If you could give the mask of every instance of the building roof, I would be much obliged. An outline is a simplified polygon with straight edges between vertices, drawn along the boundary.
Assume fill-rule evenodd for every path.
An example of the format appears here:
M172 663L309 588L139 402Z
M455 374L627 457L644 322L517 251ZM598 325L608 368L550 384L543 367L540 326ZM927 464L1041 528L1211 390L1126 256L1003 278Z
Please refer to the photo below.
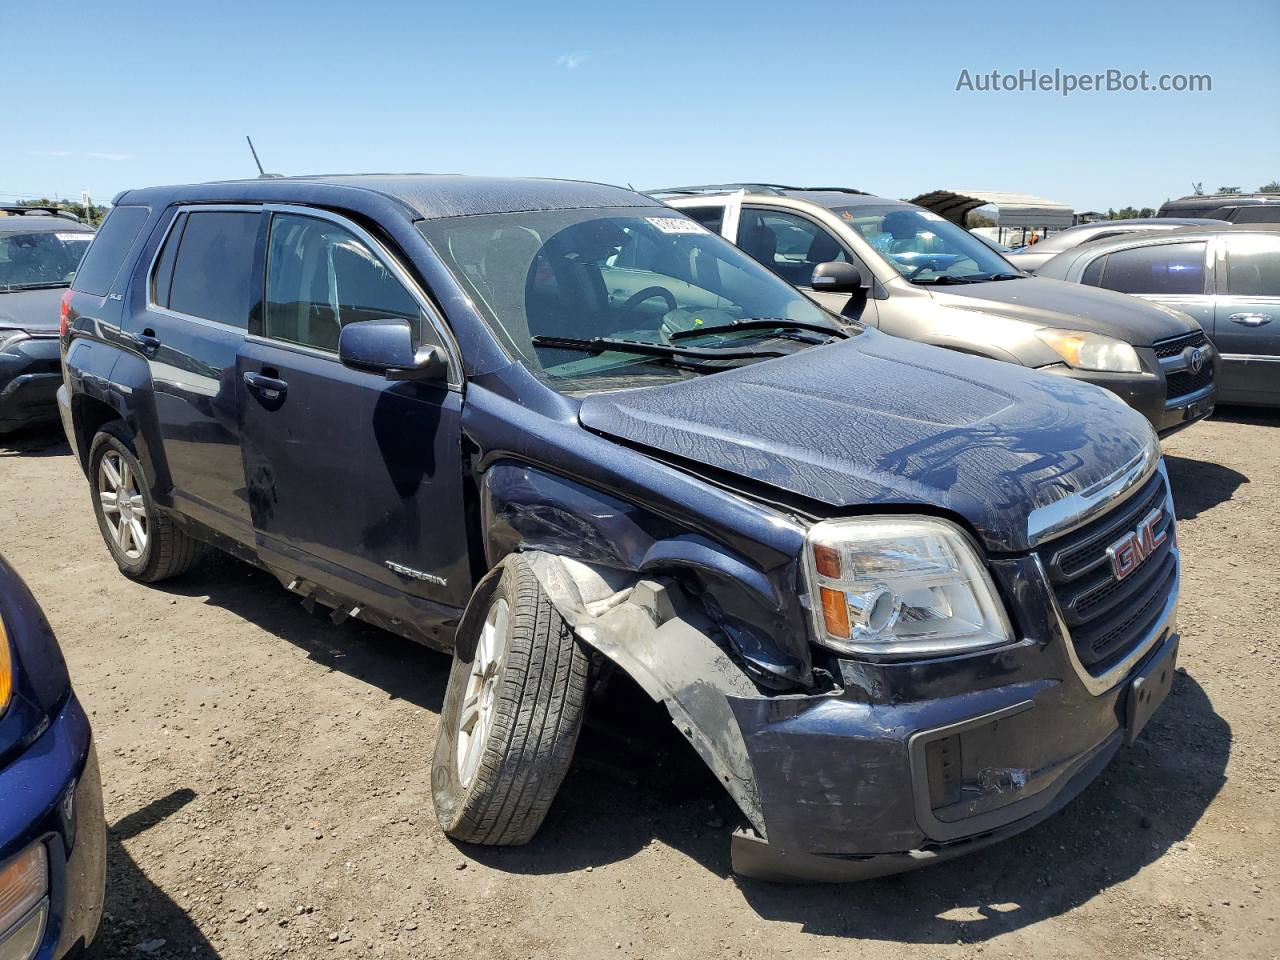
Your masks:
M1028 194L991 191L959 190L936 190L914 197L911 202L931 210L964 227L967 213L982 206L993 205L998 209L997 222L1000 227L1019 227L1043 229L1060 229L1073 225L1073 209L1065 204Z

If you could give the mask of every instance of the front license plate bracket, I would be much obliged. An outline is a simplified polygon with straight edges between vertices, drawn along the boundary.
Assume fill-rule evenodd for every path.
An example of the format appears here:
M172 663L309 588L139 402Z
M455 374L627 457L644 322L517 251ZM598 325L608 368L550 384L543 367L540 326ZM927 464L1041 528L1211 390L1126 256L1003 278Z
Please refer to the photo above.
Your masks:
M1178 643L1176 638L1150 662L1146 665L1130 684L1126 702L1126 744L1132 745L1147 723L1169 693L1175 673Z

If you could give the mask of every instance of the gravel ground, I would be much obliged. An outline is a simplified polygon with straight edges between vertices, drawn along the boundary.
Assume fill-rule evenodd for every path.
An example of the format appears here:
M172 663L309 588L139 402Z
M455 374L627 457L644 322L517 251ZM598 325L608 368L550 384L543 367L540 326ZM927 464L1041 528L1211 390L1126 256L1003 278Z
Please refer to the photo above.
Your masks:
M369 628L307 614L272 578L222 556L160 588L135 585L116 573L94 525L85 482L56 434L28 434L0 444L0 511L4 552L32 587L56 629L98 738L110 831L109 885L100 952L117 958L426 957L974 957L1275 957L1280 954L1280 845L1277 841L1279 631L1274 607L1280 573L1280 417L1236 410L1166 442L1184 552L1182 665L1172 694L1138 742L1067 809L1009 843L917 874L844 887L785 887L734 879L716 791L645 702L622 695L612 715L596 717L543 832L521 850L463 850L441 835L430 808L429 761L449 660Z

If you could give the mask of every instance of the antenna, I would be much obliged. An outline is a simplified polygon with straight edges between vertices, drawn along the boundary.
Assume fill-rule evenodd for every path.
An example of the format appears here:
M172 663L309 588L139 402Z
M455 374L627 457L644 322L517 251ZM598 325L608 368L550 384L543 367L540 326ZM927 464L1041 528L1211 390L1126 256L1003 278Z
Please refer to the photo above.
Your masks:
M253 156L254 161L259 171L259 176L262 177L266 176L265 172L257 155L256 150L250 137L246 134L246 140Z

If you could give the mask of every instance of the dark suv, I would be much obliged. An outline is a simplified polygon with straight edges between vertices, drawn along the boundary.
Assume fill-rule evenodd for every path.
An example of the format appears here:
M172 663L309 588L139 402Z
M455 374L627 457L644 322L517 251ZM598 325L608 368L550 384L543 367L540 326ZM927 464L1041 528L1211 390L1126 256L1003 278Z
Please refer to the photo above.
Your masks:
M603 673L622 669L669 714L745 815L734 837L734 867L753 876L849 879L909 869L975 849L1037 823L1078 793L1143 726L1172 683L1180 563L1169 487L1151 426L1106 390L892 337L838 320L722 238L645 196L600 184L439 176L366 176L257 180L129 191L118 198L68 298L60 402L67 433L82 460L105 541L126 576L152 582L185 571L208 543L269 569L296 596L453 653L432 773L435 810L450 837L482 844L523 844L538 830L568 766L589 696Z

